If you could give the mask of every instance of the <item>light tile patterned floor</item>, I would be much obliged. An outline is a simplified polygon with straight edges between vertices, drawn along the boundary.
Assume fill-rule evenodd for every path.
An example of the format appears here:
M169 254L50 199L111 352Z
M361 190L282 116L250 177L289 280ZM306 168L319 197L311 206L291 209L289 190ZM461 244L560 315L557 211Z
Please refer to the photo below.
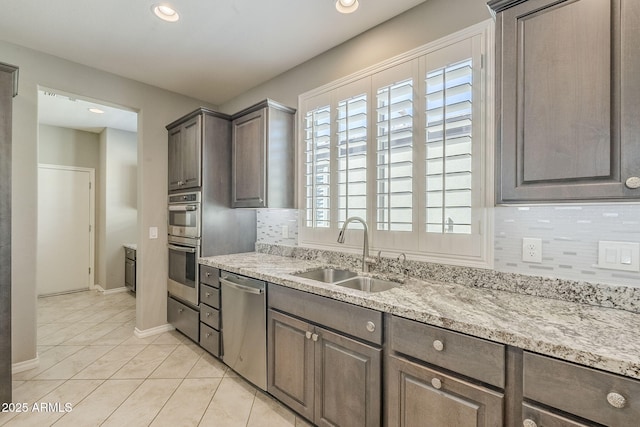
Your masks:
M37 368L13 375L13 403L26 403L27 412L0 413L0 425L13 426L157 426L270 427L310 425L269 396L238 377L235 373L181 334L175 331L141 339L135 337L135 299L129 292L106 295L91 291L42 298L38 300L38 350L40 362ZM53 404L41 412L34 411L34 405ZM65 404L70 404L71 411L65 411Z

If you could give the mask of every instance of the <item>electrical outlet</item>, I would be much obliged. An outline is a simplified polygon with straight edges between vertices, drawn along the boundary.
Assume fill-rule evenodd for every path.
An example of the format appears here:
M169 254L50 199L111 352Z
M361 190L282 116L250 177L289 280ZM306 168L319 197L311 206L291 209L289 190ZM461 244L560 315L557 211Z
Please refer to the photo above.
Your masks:
M542 263L542 240L539 238L523 238L522 243L522 261L532 263Z

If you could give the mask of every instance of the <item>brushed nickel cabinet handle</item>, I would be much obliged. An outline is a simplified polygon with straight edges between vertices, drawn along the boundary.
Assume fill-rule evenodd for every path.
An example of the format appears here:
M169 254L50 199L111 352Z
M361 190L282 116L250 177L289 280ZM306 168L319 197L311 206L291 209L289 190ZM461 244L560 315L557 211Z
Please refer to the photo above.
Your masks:
M206 333L206 338L212 337L210 336L213 334L210 333Z
M367 332L368 331L372 333L376 330L376 326L374 322L370 321L368 321L366 325Z
M312 337L312 333L310 331L306 331L305 334L306 339L311 339Z
M533 420L531 419L525 419L523 422L523 427L537 427L537 423Z
M626 398L620 394L615 392L611 392L607 394L607 400L610 405L616 408L621 409L625 407L626 403Z
M318 341L319 336L317 335L319 334L312 334L312 339L314 342Z
M206 312L206 316L209 317L211 316L211 312Z
M441 389L442 385L442 384L441 380L437 378L433 378L431 381L431 385L436 389L438 390Z
M210 292L206 292L206 296L208 299L211 295L211 293Z
M444 345L442 341L438 340L434 340L433 345L434 349L439 352L443 351L444 347Z
M206 272L206 276L209 277L211 276L211 273L210 272Z

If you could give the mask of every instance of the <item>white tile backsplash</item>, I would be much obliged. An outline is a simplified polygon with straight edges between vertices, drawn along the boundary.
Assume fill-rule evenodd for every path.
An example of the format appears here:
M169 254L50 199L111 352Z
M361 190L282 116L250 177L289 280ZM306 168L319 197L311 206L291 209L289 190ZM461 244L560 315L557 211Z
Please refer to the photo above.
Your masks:
M610 204L573 205L498 206L494 209L495 233L494 239L495 259L494 268L498 271L563 279L640 287L640 273L600 269L595 266L598 260L598 240L633 242L640 242L640 204L618 203ZM282 209L259 209L257 213L257 243L298 246L298 211ZM523 237L542 238L542 263L537 264L521 262ZM282 226L288 226L289 238L282 237Z

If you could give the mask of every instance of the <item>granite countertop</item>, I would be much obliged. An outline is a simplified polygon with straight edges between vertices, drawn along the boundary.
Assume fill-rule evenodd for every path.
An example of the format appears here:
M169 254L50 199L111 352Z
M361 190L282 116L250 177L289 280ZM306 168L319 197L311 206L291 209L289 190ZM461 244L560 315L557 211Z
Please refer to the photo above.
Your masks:
M137 244L133 243L124 243L123 246L130 249L137 250Z
M467 287L463 285L409 278L399 287L379 293L369 293L297 277L291 274L328 265L326 263L253 252L201 258L200 263L300 290L438 326L611 372L640 379L640 315L632 312L491 289Z

